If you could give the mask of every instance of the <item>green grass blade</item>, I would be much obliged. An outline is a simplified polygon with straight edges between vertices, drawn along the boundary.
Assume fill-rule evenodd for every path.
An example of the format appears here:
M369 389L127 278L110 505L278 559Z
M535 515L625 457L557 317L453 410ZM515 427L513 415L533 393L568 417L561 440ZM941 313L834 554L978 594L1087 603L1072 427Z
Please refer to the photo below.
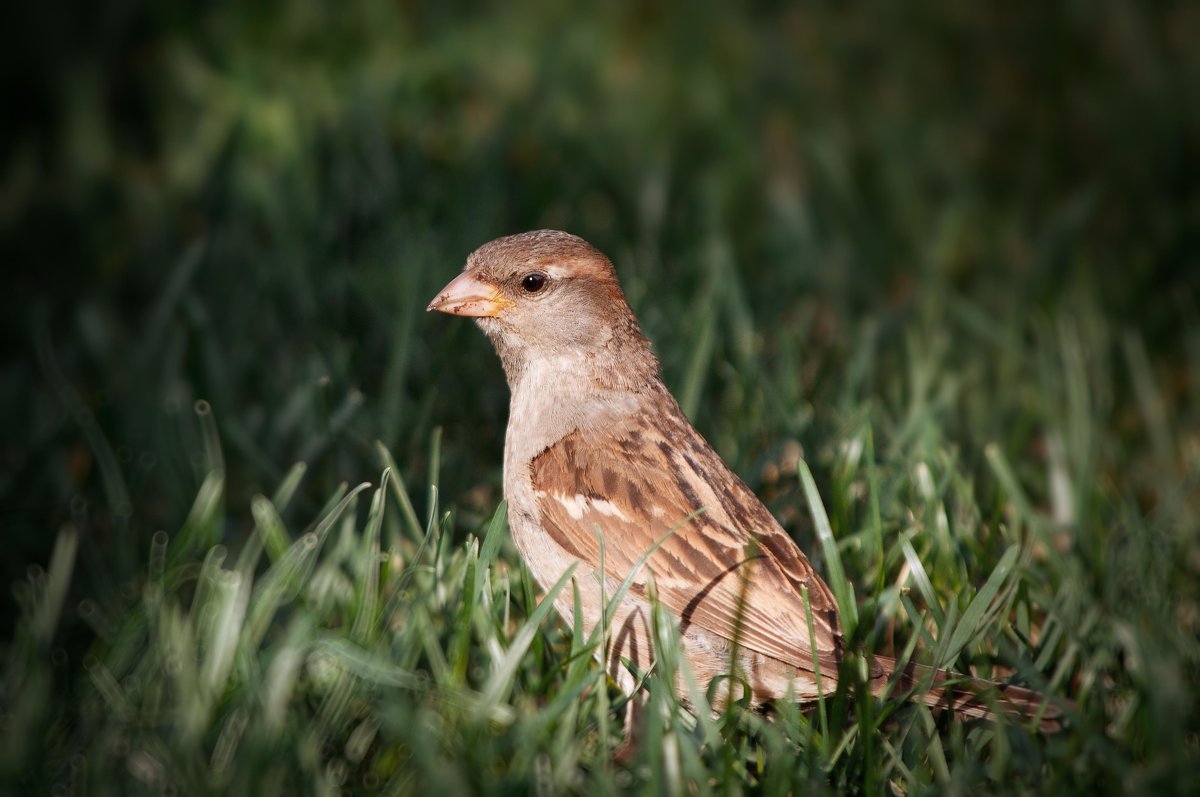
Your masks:
M575 568L573 563L545 595L513 639L504 657L491 675L483 691L483 706L490 714L500 703L510 686L522 659L540 628L554 606L555 599L573 575Z
M797 463L797 469L822 550L828 571L829 583L839 604L839 613L844 634L849 637L853 635L858 619L858 609L853 587L844 572L840 552L834 539L831 526L807 463L801 458Z
M1017 546L1012 546L1005 553L983 586L975 596L957 624L941 659L946 662L955 660L972 637L981 631L981 621L1000 589L1013 572L1020 550Z

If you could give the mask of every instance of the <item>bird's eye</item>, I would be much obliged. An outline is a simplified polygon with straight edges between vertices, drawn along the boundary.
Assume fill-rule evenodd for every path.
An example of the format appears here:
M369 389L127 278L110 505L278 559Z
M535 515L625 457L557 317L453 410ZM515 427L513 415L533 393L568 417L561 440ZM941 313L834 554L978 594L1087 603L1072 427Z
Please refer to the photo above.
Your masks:
M528 274L524 277L521 283L523 290L529 293L536 293L542 290L548 281L546 275L538 272Z

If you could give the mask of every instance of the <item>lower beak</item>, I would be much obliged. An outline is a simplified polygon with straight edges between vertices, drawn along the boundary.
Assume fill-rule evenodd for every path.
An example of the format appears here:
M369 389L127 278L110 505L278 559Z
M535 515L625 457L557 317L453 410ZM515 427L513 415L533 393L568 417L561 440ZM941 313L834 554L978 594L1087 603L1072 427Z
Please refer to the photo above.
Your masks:
M493 317L514 303L502 296L499 288L480 280L470 273L464 272L448 284L427 307L427 311L434 310L449 314L468 317Z

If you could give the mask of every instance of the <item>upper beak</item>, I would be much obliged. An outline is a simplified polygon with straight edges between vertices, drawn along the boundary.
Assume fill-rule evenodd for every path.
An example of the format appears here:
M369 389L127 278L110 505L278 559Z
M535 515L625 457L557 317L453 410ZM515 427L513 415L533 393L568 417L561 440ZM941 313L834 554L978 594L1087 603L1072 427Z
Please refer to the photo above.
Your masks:
M464 272L449 283L427 306L427 311L435 310L454 315L470 317L493 317L514 303L501 295L500 289L477 278L470 273Z

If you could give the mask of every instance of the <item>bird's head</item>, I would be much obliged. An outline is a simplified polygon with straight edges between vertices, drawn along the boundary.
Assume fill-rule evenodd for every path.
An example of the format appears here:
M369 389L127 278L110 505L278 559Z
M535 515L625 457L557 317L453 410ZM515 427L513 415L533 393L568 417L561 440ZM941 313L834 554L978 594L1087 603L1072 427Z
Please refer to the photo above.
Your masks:
M614 267L606 256L582 238L561 231L541 230L496 239L478 248L468 257L464 271L441 291L426 309L474 318L496 346L511 384L531 361L568 363L577 359L580 367L600 370L624 362L626 371L646 360L656 374L658 368L621 289Z

